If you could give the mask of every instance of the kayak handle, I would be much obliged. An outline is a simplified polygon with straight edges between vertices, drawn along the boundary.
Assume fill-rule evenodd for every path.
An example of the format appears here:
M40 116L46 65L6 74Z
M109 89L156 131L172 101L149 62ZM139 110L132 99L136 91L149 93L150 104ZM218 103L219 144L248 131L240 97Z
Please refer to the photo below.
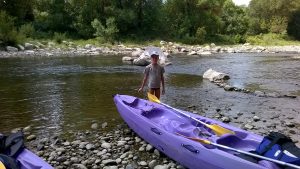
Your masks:
M193 153L198 154L199 152L199 150L195 149L192 145L188 145L182 144L182 148L183 147Z
M158 135L162 135L162 133L156 128L151 128L151 131Z

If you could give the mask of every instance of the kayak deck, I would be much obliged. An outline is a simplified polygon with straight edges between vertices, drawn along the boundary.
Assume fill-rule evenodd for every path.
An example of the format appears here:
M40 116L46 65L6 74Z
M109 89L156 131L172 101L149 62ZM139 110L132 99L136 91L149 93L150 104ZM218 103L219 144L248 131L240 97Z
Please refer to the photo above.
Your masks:
M226 128L233 131L237 134L234 135L230 134L226 134L220 137L216 135L213 131L200 123L194 121L194 120L184 117L174 110L170 109L158 104L154 103L145 102L139 99L129 101L131 102L129 104L127 100L125 103L131 108L133 112L138 112L144 117L156 124L158 128L163 129L168 132L176 135L177 133L186 136L196 138L204 139L220 144L245 151L254 151L259 144L261 140L253 137L249 133L239 130L233 128ZM225 127L210 119L204 118L194 117L208 124L217 124L223 127ZM215 148L214 146L204 145L207 148ZM189 114L189 112L185 112L183 113ZM227 151L226 149L222 151ZM233 151L229 153L234 153ZM190 114L191 116L194 114Z

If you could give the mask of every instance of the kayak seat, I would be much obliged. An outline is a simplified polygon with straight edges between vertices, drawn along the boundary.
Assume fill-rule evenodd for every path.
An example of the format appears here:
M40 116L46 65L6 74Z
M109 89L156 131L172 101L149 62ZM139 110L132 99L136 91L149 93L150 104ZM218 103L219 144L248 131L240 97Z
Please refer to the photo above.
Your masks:
M171 127L172 125L173 131L174 133L178 133L186 136L194 136L193 130L194 132L195 127L189 123L184 123L180 121L174 120L173 119L170 123Z
M139 101L139 99L135 98L136 99L123 100L123 103L130 107L141 111L145 114L147 114L147 113L151 114L152 110L156 109L152 104L144 103ZM145 116L147 115L143 115Z
M259 143L253 140L245 139L240 139L238 136L230 134L224 134L224 135L217 139L216 142L216 143L230 147L237 149L243 150L246 151L251 151L255 150L258 144Z
M127 105L132 106L132 104L136 104L138 101L138 99L134 97L127 97L126 100L122 100L124 104L125 103Z

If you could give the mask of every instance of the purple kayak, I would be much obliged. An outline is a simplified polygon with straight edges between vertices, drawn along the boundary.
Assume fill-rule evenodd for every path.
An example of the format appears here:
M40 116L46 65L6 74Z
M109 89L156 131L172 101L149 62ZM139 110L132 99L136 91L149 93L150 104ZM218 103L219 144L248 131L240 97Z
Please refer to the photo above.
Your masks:
M255 150L264 137L246 131L220 122L212 119L207 118L191 113L183 111L186 114L208 124L216 124L235 132L235 135L229 134L225 134L219 137L212 130L189 118L184 117L175 111L160 104L137 98L132 96L122 95L114 95L114 101L119 112L122 117L132 130L133 130L142 138L164 154L186 167L192 169L280 169L280 167L274 163L264 160L259 160L257 163L249 161L237 156L238 153L206 144L202 144L178 135L177 133L190 137L208 140L212 142L248 152Z
M18 155L17 159L20 163L21 165L21 169L53 169L53 167L49 165L49 164L39 157L30 151L26 149L25 149Z
M46 162L41 158L36 155L27 149L25 147L17 156L16 160L19 162L20 166L21 169L53 169L53 167ZM1 132L0 135L1 136L2 136Z

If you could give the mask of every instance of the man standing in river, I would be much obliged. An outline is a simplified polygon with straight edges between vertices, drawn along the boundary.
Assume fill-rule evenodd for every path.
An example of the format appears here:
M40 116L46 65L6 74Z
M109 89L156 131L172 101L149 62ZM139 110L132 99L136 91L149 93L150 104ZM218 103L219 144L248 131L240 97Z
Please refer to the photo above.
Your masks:
M140 89L137 91L142 92L145 85L148 79L149 79L148 85L149 89L149 92L154 95L159 99L160 99L160 97L161 91L163 95L165 92L164 75L163 75L165 71L164 67L158 64L159 56L159 55L156 51L152 51L154 52L151 52L151 64L147 66L146 67L144 71L144 77ZM162 84L162 92L160 89Z

